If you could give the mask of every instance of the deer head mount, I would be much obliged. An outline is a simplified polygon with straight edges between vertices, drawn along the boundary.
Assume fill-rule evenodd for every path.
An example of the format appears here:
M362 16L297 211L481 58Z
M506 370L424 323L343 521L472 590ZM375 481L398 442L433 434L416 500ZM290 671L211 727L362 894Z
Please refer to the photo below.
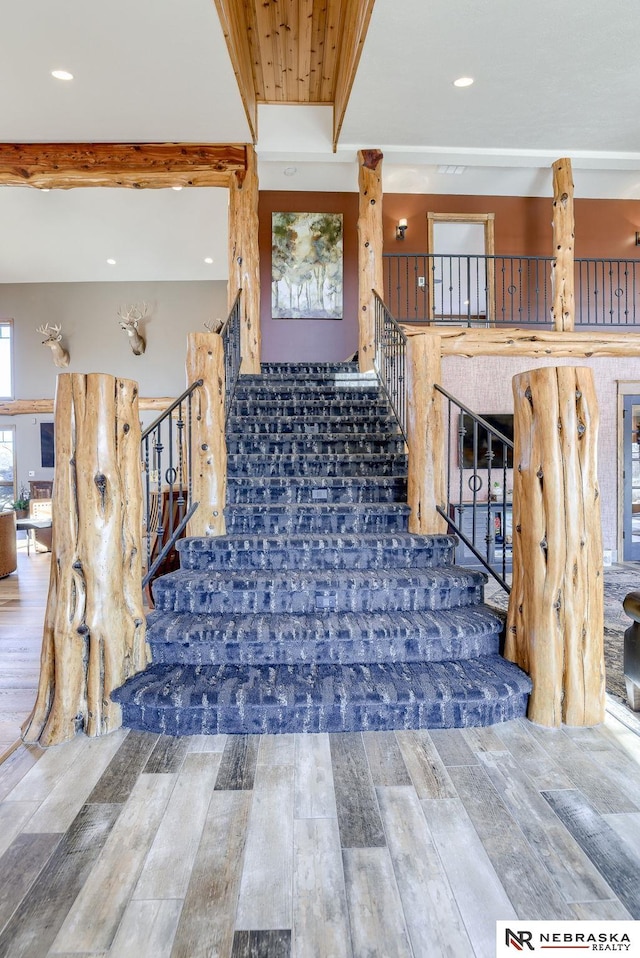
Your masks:
M134 305L126 307L121 307L118 313L120 320L120 326L127 334L134 355L140 355L145 352L146 344L146 339L138 332L138 323L148 316L148 305L142 302L142 306Z
M61 345L62 336L61 331L61 324L55 325L51 325L48 323L39 327L35 330L46 337L41 343L51 348L53 361L57 367L64 367L68 366L70 359L69 353Z
M223 320L219 318L207 321L203 321L203 325L209 333L219 333L221 330L224 324Z

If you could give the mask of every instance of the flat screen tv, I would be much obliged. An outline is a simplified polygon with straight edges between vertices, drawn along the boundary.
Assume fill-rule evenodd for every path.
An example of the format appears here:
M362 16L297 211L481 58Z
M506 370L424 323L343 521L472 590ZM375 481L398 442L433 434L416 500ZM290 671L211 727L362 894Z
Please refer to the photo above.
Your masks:
M42 422L40 425L41 451L41 464L42 468L52 468L55 466L54 447L54 423L50 422Z
M462 413L460 426L464 431L462 438L462 467L474 469L474 428L472 419L467 413ZM489 425L513 443L513 414L493 414L479 413L482 419L486 420ZM478 424L477 431L477 460L476 464L478 468L488 468L489 436L487 429ZM493 454L491 469L503 469L505 465L503 451L504 447L501 439L492 434L491 443L491 450ZM507 446L507 468L513 468L513 450Z

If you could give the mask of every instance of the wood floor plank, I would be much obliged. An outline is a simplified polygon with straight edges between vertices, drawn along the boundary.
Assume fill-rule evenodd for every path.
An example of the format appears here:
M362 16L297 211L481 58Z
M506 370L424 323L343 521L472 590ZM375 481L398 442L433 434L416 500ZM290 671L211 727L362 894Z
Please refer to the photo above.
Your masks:
M235 929L242 930L274 930L292 927L293 913L292 893L293 869L293 826L294 772L292 766L258 766L256 770L252 805L246 840L244 866L239 893Z
M461 732L463 738L473 753L480 753L490 751L494 751L498 752L507 750L507 745L499 736L494 726L487 727L475 727L462 729Z
M231 958L291 958L291 930L285 930L239 931L235 932Z
M388 958L413 958L404 919L402 906L393 871L388 848L348 848L343 851L345 882L349 914L352 945L355 958L374 958L379 955Z
M529 723L522 719L497 725L495 729L497 736L505 743L517 762L519 767L524 770L539 789L568 788L574 787L572 781L563 771L561 767L534 737L529 732Z
M560 822L540 793L508 753L484 753L482 757L487 775L532 847L559 888L566 902L582 902L609 899L615 897L610 887L603 879L573 837Z
M209 751L223 753L227 738L226 734L218 734L216 735L195 735L185 737L189 745L189 751L196 752Z
M618 899L612 901L580 903L574 903L570 906L575 920L584 921L607 921L630 920L631 916L627 910Z
M79 733L74 739L66 743L47 749L40 759L20 780L6 796L6 801L44 801L76 760L86 748L90 739Z
M536 856L496 790L490 782L483 768L458 766L449 769L454 785L498 875L520 918L530 920L561 920L570 917L568 906L561 897L559 888L550 878L540 859Z
M361 733L374 786L410 786L412 783L394 732L369 732Z
M67 915L54 943L53 951L109 950L138 878L142 866L175 784L175 775L145 775L140 775L82 889Z
M25 828L29 821L37 811L40 806L39 802L18 801L20 802L5 802L0 805L0 856L4 853L14 840Z
M352 958L349 924L339 831L336 819L309 818L296 821L294 825L293 939L295 958Z
M110 951L113 958L165 958L170 958L172 946L179 920L182 904L182 900L165 900L163 901L131 901L125 911Z
M222 756L215 788L217 790L249 790L253 787L260 737L256 735L233 735L227 737Z
M577 841L634 919L640 918L640 888L638 859L629 850L620 837L579 790L565 790L549 791L542 793L553 810Z
M419 799L435 798L456 798L456 792L443 762L432 740L427 732L423 730L396 732L396 738L398 742L407 768Z
M637 811L640 811L640 764L635 760L623 749L614 746L607 749L590 750L590 757L595 764L596 768L599 766L608 780L614 782L618 790L626 796L630 803L636 806Z
M68 829L122 743L126 739L126 730L119 730L108 736L88 740L86 748L70 768L67 774L60 779L25 827L26 832L63 832Z
M418 798L413 788L399 787L379 787L377 792L390 855L414 958L431 958L436 955L446 958L466 958L474 952L439 856L437 852Z
M232 948L238 892L243 864L244 847L252 793L246 790L214 791L179 922L170 958L209 958L213 955L228 956Z
M516 912L460 799L456 799L422 800L421 805L468 934L473 944L473 955L477 958L495 958L495 921L516 919Z
M438 752L442 761L446 767L477 765L479 761L466 742L460 729L433 729L428 733Z
M63 837L0 935L0 958L45 958L68 912L83 886L121 810L121 806L105 804L84 806L68 831Z
M529 732L563 769L574 785L582 791L599 813L634 812L640 810L640 806L630 800L602 768L597 766L592 757L573 743L563 730L544 729L531 724ZM600 753L593 753L595 757Z
M165 811L142 869L133 895L133 899L181 899L185 897L212 795L221 757L220 752L189 753L185 759Z
M640 813L623 813L619 814L607 814L602 816L605 821L609 824L625 843L628 850L637 857L640 864Z
M3 929L42 870L61 840L61 836L57 834L23 835L17 837L0 857L0 874L3 878L0 882L0 931Z
M342 848L364 848L381 847L385 845L385 837L361 733L339 733L330 735L330 742L337 812Z
M257 765L268 765L272 766L283 765L293 766L295 763L295 735L291 734L283 734L281 735L268 735L260 736L260 740L257 761Z
M127 801L137 783L139 777L159 736L146 732L130 731L88 797L86 803L123 803Z
M188 751L189 743L187 737L179 737L160 735L143 769L143 773L148 774L176 773L180 771L184 758Z
M295 771L294 814L296 819L315 818L336 818L337 814L329 736L325 733L310 735L299 734L295 736Z

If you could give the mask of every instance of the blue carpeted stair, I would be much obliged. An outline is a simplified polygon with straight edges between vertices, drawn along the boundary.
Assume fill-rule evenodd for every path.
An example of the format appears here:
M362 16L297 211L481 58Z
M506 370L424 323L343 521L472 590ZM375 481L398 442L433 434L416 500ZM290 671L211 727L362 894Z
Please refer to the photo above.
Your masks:
M358 374L355 364L264 364L262 375L241 377L228 424L227 536L180 540L181 569L157 580L153 588L156 607L147 620L154 664L112 694L122 705L125 726L171 734L341 731L486 725L524 715L531 685L527 676L497 653L502 621L482 603L485 576L453 565L454 540L448 536L420 536L407 533L405 446L375 378Z

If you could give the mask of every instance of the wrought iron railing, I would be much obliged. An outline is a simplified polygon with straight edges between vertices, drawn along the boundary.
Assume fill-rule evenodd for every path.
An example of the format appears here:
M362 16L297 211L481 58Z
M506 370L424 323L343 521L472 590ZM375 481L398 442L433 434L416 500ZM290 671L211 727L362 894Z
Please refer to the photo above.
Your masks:
M144 549L146 570L143 577L143 588L157 575L170 570L172 553L189 520L199 505L192 501L192 429L194 392L202 385L203 380L197 380L162 413L142 434L141 451L143 467Z
M404 438L407 434L406 363L406 349L407 339L394 318L378 294L374 290L375 318L375 340L374 367L380 382L398 422Z
M448 439L445 453L446 467L446 504L436 507L461 542L456 557L458 564L467 565L479 562L496 579L500 586L508 592L507 575L511 569L512 531L512 496L513 440L498 429L497 424L475 413L436 383L436 388L446 401L444 414L445 434Z
M241 360L240 329L241 313L241 298L242 290L240 289L227 318L220 331L220 335L223 341L224 351L225 381L225 415L228 420L232 400L240 372Z
M384 254L384 301L399 323L434 322L441 324L470 326L552 326L551 257L458 255L430 254ZM600 259L575 259L575 327L598 327L625 328L640 325L640 260Z

